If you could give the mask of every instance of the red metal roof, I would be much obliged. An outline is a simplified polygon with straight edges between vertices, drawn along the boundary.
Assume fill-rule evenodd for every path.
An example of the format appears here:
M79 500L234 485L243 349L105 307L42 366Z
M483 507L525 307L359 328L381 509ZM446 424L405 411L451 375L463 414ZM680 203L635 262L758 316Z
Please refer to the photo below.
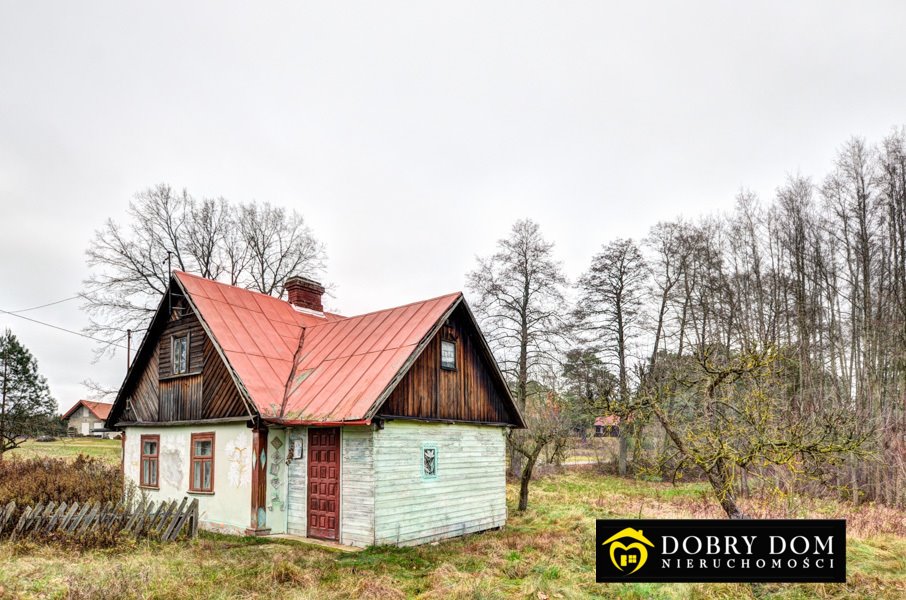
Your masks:
M69 418L80 406L84 406L99 419L106 420L113 405L108 403L86 400L78 400L61 418L64 420Z
M176 276L212 336L263 418L292 424L335 422L368 422L372 408L422 342L462 296L459 292L429 300L348 318L339 315L302 312L283 300L177 271Z

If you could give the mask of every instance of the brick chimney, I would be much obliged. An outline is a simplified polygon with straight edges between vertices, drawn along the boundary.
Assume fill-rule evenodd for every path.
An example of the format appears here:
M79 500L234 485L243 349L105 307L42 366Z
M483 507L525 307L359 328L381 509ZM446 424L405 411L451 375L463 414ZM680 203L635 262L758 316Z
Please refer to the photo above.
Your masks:
M284 282L284 288L288 295L288 301L295 306L299 308L311 310L323 313L322 296L325 290L321 284L313 280L299 276L291 276Z

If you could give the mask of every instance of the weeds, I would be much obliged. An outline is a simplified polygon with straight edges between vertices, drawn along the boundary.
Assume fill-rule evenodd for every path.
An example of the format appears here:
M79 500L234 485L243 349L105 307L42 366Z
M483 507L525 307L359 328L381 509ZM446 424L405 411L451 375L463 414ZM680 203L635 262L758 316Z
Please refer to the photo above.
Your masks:
M119 468L95 458L80 455L73 460L58 458L0 459L0 506L12 501L21 507L49 502L66 503L95 501L103 502L120 500L123 492L123 478Z

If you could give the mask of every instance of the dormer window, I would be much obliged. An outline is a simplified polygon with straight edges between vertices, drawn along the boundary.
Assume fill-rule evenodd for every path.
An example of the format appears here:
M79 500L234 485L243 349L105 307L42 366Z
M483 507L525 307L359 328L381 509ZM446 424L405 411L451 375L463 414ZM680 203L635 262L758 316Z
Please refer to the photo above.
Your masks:
M454 341L446 340L441 340L441 368L448 370L456 370L456 344Z
M172 371L174 375L188 373L188 334L180 336L174 336L172 339Z

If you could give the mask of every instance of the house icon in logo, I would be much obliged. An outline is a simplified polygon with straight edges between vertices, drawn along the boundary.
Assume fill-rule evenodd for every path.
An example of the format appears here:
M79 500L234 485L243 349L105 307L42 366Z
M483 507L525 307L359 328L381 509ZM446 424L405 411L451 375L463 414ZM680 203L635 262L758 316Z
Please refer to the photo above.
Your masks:
M622 571L626 568L635 565L633 569L626 574L630 574L639 570L647 562L648 549L642 544L652 547L655 546L644 536L642 531L631 528L625 528L604 541L602 545L610 545L610 560L618 570ZM618 540L628 538L635 541L627 545Z

